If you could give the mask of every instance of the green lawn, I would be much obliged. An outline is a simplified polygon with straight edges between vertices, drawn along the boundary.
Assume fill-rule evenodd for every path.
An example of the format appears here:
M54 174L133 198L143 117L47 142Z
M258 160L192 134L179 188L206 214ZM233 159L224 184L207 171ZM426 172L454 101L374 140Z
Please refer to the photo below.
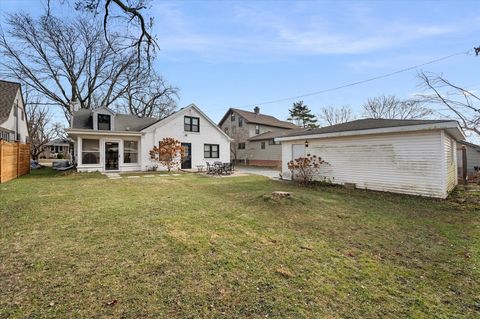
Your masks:
M0 186L0 318L281 318L423 318L478 318L480 311L480 205L427 199L330 187L307 189L258 177L215 178L186 174L180 176L109 180L98 174L76 174L63 176L44 169ZM293 199L272 200L269 195L274 190L294 191Z

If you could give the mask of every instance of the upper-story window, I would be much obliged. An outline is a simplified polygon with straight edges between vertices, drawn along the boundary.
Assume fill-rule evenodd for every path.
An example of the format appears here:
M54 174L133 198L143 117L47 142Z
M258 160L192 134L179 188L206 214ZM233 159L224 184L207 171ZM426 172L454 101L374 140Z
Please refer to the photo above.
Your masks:
M197 117L185 116L184 119L184 131L195 132L199 132L199 118Z
M255 134L260 134L260 130L259 125L256 125L255 128Z
M235 113L232 112L231 115L231 121L235 121Z
M111 130L111 116L106 114L98 114L98 130Z
M238 122L238 126L241 127L243 126L243 118L239 117Z

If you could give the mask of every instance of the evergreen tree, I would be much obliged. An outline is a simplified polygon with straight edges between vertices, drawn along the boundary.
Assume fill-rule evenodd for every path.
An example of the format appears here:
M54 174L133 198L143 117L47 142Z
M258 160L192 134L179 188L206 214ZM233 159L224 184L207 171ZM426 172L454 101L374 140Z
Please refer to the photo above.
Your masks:
M298 126L305 128L314 128L318 127L317 120L316 116L312 114L310 110L307 105L303 104L303 101L297 101L299 102L294 102L292 107L293 108L289 109L290 117L287 119L293 122Z

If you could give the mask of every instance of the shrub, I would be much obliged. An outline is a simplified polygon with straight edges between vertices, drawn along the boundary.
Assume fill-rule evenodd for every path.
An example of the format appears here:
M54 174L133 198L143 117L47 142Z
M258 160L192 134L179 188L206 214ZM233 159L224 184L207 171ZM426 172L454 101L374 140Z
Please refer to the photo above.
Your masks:
M62 153L58 153L60 154L57 154L57 159L64 159L64 155Z
M318 176L321 166L329 163L325 161L315 155L306 154L308 155L305 157L301 157L291 160L287 165L292 174L292 178L299 181L300 183L305 185L309 184L313 182L314 178Z
M154 146L149 152L151 161L157 162L166 167L169 172L171 169L179 166L180 162L180 158L184 156L185 148L181 146L181 142L173 138L168 138L168 137L161 140L158 147Z

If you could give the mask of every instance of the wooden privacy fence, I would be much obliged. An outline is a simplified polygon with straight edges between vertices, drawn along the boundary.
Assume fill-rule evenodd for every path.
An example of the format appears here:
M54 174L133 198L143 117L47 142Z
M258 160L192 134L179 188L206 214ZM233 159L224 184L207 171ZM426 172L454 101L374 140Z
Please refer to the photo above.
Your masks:
M0 140L0 183L4 183L13 179L19 176L25 175L30 173L30 144L22 144L18 142L14 142L12 143Z

